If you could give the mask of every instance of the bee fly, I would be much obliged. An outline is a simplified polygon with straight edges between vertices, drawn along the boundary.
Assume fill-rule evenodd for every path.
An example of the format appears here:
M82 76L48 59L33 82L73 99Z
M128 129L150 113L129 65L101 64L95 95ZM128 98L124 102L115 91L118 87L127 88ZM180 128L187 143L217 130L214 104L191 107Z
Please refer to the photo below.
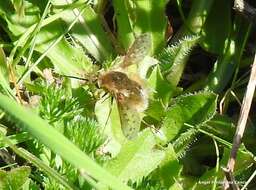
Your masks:
M117 102L120 118L123 133L129 140L135 137L139 131L142 118L141 113L147 108L148 104L148 91L145 87L145 81L139 77L138 73L129 73L128 68L130 65L137 64L143 60L145 56L149 53L151 46L151 42L149 34L145 33L140 36L136 39L132 45L128 50L126 55L123 58L120 64L115 68L100 75L98 80L99 86L105 89L112 94L115 98Z
M104 89L108 92L113 95L117 103L121 124L122 130L125 136L129 139L135 138L139 131L142 118L141 113L147 108L148 104L148 91L145 86L145 81L139 77L138 73L132 73L127 70L129 66L137 64L141 62L149 52L151 48L151 41L149 33L145 33L136 38L134 42L128 50L125 56L121 57L121 60L118 65L109 70L99 74L98 79L98 86ZM71 78L77 78L76 76Z

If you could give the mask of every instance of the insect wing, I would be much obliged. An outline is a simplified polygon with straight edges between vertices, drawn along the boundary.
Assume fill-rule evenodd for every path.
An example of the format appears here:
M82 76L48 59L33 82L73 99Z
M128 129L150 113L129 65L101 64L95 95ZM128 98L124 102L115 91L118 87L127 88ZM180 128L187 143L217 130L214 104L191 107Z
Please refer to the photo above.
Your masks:
M137 136L138 133L140 129L141 120L142 120L140 113L130 107L126 105L118 104L118 108L121 122L122 130L125 137L129 139L132 139Z
M124 68L129 66L133 64L136 64L142 61L149 52L151 48L151 38L149 34L148 33L144 33L137 38L135 40L131 47L129 48L127 53L124 59L124 61L122 65L120 66Z

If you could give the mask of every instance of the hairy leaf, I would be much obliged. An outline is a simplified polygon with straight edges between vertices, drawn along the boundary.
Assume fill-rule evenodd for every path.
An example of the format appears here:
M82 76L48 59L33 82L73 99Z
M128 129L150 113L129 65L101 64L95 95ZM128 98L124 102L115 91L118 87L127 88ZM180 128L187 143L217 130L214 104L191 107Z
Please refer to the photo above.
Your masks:
M200 36L187 36L189 37L185 37L178 42L174 45L168 47L161 52L158 57L161 65L161 69L163 73L163 76L166 77L171 84L172 86L176 87L182 75L188 58L192 49L196 44L200 38L198 37Z
M164 120L163 121L161 130L162 130L167 139L167 141L169 141L176 137L176 136L182 128L183 127L185 123L192 125L199 125L207 121L213 117L215 113L216 109L216 103L217 97L214 93L208 92L199 92L199 93L182 96L174 100L174 102L167 112Z
M146 176L155 169L157 168L161 161L164 157L164 152L156 149L154 147L156 144L155 138L150 130L145 130L135 139L126 143L122 147L120 152L117 157L112 160L107 164L106 168L113 174L117 176L124 181L128 181L129 179L135 181L139 180Z

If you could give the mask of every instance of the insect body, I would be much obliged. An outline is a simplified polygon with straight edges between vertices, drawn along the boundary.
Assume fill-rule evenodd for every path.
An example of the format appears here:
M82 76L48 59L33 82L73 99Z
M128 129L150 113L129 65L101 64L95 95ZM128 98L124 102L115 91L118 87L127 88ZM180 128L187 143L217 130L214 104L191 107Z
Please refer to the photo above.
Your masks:
M148 93L145 87L144 82L136 73L130 74L127 67L133 64L137 64L144 59L150 49L150 36L147 34L143 34L137 38L123 59L123 62L114 69L106 72L101 75L98 80L99 82L99 86L105 89L112 94L115 98L118 104L119 113L123 132L125 136L129 139L131 139L136 136L140 128L141 119L141 113L147 108L148 104Z
M127 106L137 111L137 112L141 112L145 110L147 106L147 92L142 83L139 82L135 80L129 78L128 75L123 72L117 71L111 71L106 73L99 78L100 84L100 86L106 89L114 95L116 99L120 106Z
M139 131L141 119L141 114L147 107L148 102L146 89L139 83L132 79L130 79L126 73L118 71L109 71L103 75L99 78L100 86L105 89L112 94L113 94L117 102L121 123L122 128L124 135L129 139L133 139Z

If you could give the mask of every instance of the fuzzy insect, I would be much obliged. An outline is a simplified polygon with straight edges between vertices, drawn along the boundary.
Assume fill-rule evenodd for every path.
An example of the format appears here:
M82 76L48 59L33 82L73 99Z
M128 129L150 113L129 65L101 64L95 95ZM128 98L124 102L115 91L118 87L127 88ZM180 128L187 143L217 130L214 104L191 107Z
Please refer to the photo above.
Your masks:
M151 41L149 33L145 33L136 38L134 42L127 52L125 56L121 57L119 64L108 71L102 73L98 76L84 78L69 76L65 76L68 77L82 80L90 82L98 80L98 86L104 89L113 95L117 103L121 124L122 130L125 136L129 139L135 138L139 130L142 119L142 115L143 111L147 108L148 104L148 91L145 86L145 81L139 77L138 73L132 73L127 70L129 66L137 64L141 62L149 52L151 48Z
M105 89L113 95L117 101L120 118L121 122L122 130L125 136L129 139L131 139L135 137L139 131L142 118L141 117L141 113L147 108L148 104L148 93L143 80L135 73L132 74L128 72L128 68L130 65L137 64L143 60L150 50L151 45L150 42L150 37L148 33L140 35L128 50L126 55L123 57L123 61L115 68L100 75L98 80L99 86Z

